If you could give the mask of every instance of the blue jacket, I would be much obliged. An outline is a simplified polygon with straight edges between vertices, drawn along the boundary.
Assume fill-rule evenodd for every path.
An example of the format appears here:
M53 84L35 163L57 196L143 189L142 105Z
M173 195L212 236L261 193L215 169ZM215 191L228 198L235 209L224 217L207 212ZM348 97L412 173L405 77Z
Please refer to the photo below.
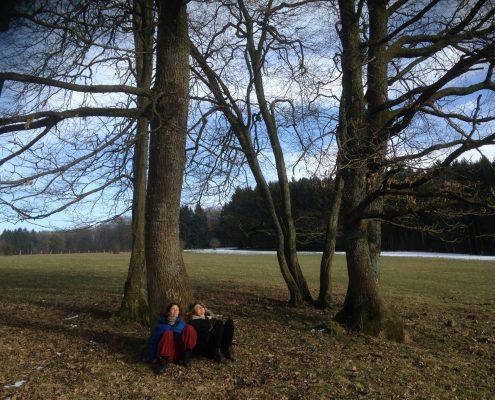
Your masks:
M150 344L149 349L147 361L151 362L156 359L157 354L157 350L158 344L163 334L168 331L173 331L175 341L178 340L182 331L186 326L180 316L177 319L174 325L168 324L166 318L161 314L157 324L153 330L150 340Z

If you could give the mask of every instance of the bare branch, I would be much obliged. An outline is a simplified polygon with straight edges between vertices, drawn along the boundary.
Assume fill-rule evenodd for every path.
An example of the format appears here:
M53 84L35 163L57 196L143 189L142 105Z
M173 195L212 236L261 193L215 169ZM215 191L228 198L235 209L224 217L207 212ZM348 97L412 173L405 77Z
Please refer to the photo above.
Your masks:
M148 90L136 87L124 85L84 85L72 83L69 83L53 79L12 72L0 72L0 81L12 81L37 84L47 86L60 88L77 92L92 93L119 93L117 92L146 96L150 96L150 91Z

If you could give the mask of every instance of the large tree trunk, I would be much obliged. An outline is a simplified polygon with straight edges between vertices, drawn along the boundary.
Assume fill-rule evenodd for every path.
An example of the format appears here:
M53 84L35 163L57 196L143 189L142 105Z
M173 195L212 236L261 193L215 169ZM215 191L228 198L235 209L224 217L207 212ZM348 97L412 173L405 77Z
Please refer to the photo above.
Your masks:
M386 53L386 44L384 40L387 35L388 15L387 8L387 1L379 0L368 0L368 4L370 27L369 42L370 40L369 61L367 71L367 78L368 88L366 94L366 98L369 111L367 117L369 141L373 150L369 164L368 181L368 191L376 190L376 182L382 182L383 169L381 166L386 156L387 144L389 137L388 131L384 127L388 110L375 111L388 101L388 59ZM381 222L377 220L370 220L367 227L370 256L375 280L379 282L380 272L381 232ZM375 213L381 213L383 206L383 198L378 198L369 207L369 211Z
M404 331L402 322L387 306L380 295L378 286L373 274L369 250L366 227L363 221L350 224L346 228L345 238L346 242L346 255L349 278L349 283L343 307L336 316L337 321L357 331L375 336L380 336L391 340L404 341Z
M319 295L316 304L318 308L326 308L331 307L332 303L331 282L331 274L335 252L336 243L338 231L338 225L344 181L338 172L335 179L335 188L333 201L327 221L326 228L326 232L323 252L320 264L320 282Z
M148 149L148 138L149 122L147 117L143 116L138 119L133 159L133 193L132 216L132 249L127 279L124 288L124 294L119 312L119 316L124 320L149 323L149 310L147 292L145 248L145 213ZM139 88L150 89L152 73L153 19L153 0L133 0L133 21L136 69L136 81ZM137 100L137 104L140 109L144 109L149 101L141 95Z
M146 257L148 284L148 294L151 316L153 320L168 302L176 302L185 308L192 300L192 293L182 256L179 240L179 218L180 200L185 162L185 150L189 97L189 49L186 4L183 0L161 0L159 4L159 17L157 39L157 54L156 77L154 90L155 102L150 121L151 128L150 157L146 211Z
M367 222L356 215L356 210L366 196L370 167L370 159L374 154L366 119L364 91L362 77L363 55L361 51L359 28L359 17L356 13L354 1L340 0L339 5L341 15L342 29L340 35L343 49L342 64L342 77L346 132L346 139L342 144L344 189L343 194L344 218L344 229L347 265L349 280L345 301L342 310L337 314L336 319L357 331L400 341L404 339L403 325L386 305L380 295L378 286L373 273L368 238Z
M368 230L368 243L369 247L370 257L374 279L378 283L380 279L380 265L381 243L381 222L376 220L368 221L367 232ZM382 208L382 202L377 200L372 205L376 212L380 212Z
M149 314L146 273L145 244L145 211L146 189L146 176L148 141L148 122L146 118L142 118L138 123L138 135L135 147L134 162L134 168L132 223L132 250L128 274L124 289L124 295L119 313L120 317L124 320L140 322L145 324L149 323Z

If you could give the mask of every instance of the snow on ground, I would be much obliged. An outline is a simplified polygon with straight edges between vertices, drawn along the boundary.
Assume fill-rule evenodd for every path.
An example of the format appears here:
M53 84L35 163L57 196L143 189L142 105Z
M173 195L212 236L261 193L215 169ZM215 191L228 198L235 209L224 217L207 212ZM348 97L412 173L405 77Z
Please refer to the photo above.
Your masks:
M455 259L474 260L495 261L495 256L472 255L466 254L443 253L425 252L390 251L383 251L380 255L387 257L411 257L434 258ZM200 249L184 250L187 252L200 253L223 254L252 255L261 254L276 254L275 251L245 250L241 250L234 248L220 248L215 250L211 249ZM321 252L311 251L300 251L299 254L321 254ZM344 252L336 252L336 254L344 254Z

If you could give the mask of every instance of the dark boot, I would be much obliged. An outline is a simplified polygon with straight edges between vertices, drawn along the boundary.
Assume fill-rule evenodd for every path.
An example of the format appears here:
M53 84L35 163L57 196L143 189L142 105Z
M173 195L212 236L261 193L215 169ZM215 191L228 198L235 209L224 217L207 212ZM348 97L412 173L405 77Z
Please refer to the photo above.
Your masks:
M192 351L190 350L186 350L183 355L182 361L182 365L187 368L189 368L191 365Z
M159 375L164 373L166 370L168 366L167 358L165 357L160 357L158 361L156 369L156 373Z
M216 348L214 354L214 360L218 363L225 364L226 362L226 360L220 349L221 348Z
M226 359L231 361L235 361L235 358L233 352L232 346L228 346L228 347L224 349L223 353Z

